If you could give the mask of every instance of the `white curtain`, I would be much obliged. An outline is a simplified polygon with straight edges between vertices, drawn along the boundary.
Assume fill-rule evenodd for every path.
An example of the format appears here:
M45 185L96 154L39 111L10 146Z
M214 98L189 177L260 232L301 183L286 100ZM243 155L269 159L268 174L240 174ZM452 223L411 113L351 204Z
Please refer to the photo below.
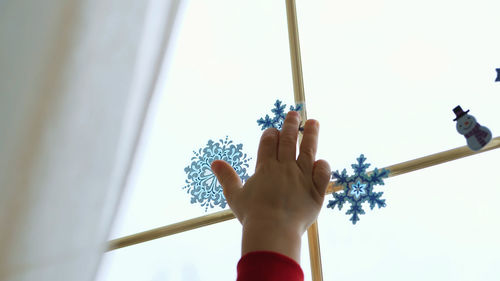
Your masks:
M77 1L55 0L36 1L20 0L0 1L0 280L62 280L66 281L93 280L100 260L120 196L125 186L148 105L158 78L164 55L169 45L180 0L93 0Z

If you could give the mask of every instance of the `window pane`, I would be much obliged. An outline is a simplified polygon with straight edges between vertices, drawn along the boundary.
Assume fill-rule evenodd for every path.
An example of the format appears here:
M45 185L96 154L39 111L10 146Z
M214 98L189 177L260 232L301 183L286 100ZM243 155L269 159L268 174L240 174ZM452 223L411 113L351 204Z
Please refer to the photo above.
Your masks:
M375 189L383 192L387 204L386 208L371 210L365 205L366 214L361 216L360 221L353 225L345 214L347 205L341 210L323 209L319 219L320 233L325 280L497 280L500 273L500 260L498 260L500 228L498 221L500 217L500 207L497 202L500 195L500 181L497 164L500 154L498 150L455 161L385 180L385 185ZM333 199L328 195L327 200Z
M97 281L120 280L176 281L227 280L236 280L236 263L240 256L241 228L238 221L234 220L175 235L121 249L105 254L102 268Z
M495 35L500 19L496 14L500 7L500 1L482 1L473 2L437 1L329 1L316 1L314 5L304 1L298 1L298 7L302 55L308 112L309 118L316 118L321 121L320 155L340 167L347 167L361 152L380 166L393 164L466 144L465 138L456 131L452 108L458 105L475 117L480 124L489 127L494 136L499 134L500 120L497 113L500 100L499 90L500 84L494 82L496 75L495 68L500 68L500 37Z

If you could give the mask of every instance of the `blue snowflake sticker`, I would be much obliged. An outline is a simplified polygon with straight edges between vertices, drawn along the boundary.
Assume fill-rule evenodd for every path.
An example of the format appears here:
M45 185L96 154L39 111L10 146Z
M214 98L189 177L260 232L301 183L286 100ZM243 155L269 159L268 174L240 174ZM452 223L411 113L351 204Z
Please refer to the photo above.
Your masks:
M386 206L385 199L381 199L383 192L373 192L373 187L376 185L384 185L383 178L387 178L390 172L388 169L384 169L378 170L376 167L373 172L368 175L365 170L371 165L365 162L366 159L362 153L356 163L351 165L354 170L354 175L348 176L344 168L341 174L338 171L332 172L332 177L336 179L338 184L344 187L343 192L339 193L333 193L334 200L330 200L327 207L334 209L336 205L340 211L346 201L352 204L346 215L352 215L350 219L354 225L360 219L359 214L366 214L361 204L365 202L369 202L372 211L376 204L380 208Z
M281 130L283 122L284 122L286 115L285 111L286 105L287 104L282 104L282 101L278 100L275 101L274 107L271 111L274 115L273 119L269 115L265 114L267 115L263 118L260 118L257 122L259 126L262 126L261 129L264 130L271 127L276 128L279 130ZM292 111L301 111L303 108L303 104L300 104L300 103L295 106L290 106L289 110Z
M246 181L249 177L247 172L248 162L251 158L247 159L247 155L242 152L242 144L235 145L226 135L225 140L221 139L217 142L209 140L206 147L198 149L198 152L193 151L194 155L191 159L191 164L184 169L187 175L186 186L182 187L191 195L191 204L200 203L206 212L209 207L212 208L217 205L224 209L227 203L223 194L223 190L215 175L211 169L211 165L214 160L224 160L232 166L240 177L242 181Z

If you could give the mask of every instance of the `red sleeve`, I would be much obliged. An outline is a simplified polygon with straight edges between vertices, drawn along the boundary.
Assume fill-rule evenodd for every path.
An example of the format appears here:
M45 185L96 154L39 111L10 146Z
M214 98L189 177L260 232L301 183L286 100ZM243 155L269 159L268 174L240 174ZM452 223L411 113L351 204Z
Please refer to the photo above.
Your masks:
M257 251L248 253L241 258L237 266L237 275L238 273L237 281L304 281L304 276L303 271L298 263L292 259L284 255L275 252L265 251Z

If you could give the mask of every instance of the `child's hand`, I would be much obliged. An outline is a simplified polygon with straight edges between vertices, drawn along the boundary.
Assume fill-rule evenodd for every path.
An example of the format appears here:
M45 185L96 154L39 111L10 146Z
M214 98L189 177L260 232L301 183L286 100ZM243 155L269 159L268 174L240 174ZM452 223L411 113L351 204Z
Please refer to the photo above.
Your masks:
M331 172L328 163L323 160L315 161L318 139L319 125L316 120L308 120L305 125L299 156L296 160L296 150L299 125L299 116L297 112L290 111L284 122L281 132L273 128L264 131L260 142L255 173L242 187L242 182L231 166L222 160L212 162L212 169L223 187L225 196L230 207L243 226L243 237L242 250L243 254L253 251L266 250L282 253L294 259L299 263L301 236L305 231L316 219L323 204L325 191L329 182Z

